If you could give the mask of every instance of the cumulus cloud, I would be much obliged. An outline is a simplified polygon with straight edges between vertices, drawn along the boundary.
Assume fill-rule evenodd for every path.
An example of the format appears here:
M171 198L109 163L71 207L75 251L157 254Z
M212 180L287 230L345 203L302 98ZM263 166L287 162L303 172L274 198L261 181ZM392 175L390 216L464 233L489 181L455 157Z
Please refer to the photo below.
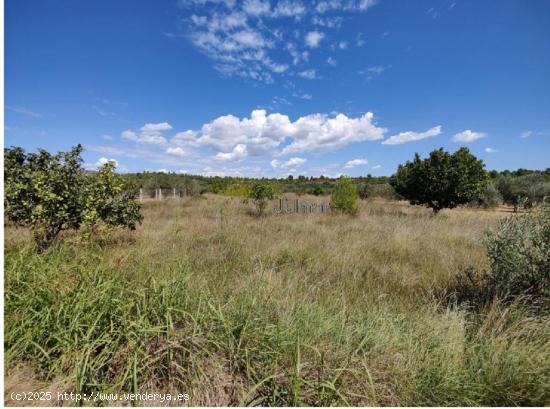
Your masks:
M347 162L344 166L345 169L349 169L354 168L354 167L368 164L368 160L366 159L355 159Z
M495 153L499 151L495 149L490 147L486 147L485 150L486 153Z
M274 168L279 168L285 170L293 170L298 167L305 163L308 160L303 158L297 157L293 157L288 160L282 163L277 160L272 160L270 165Z
M469 143L482 138L486 137L488 135L485 133L479 132L475 132L471 130L465 130L465 131L455 134L452 139L454 142L465 143Z
M95 163L91 164L86 164L85 163L84 168L88 170L97 170L107 163L111 162L112 163L113 163L115 167L119 167L119 162L115 159L111 158L101 157Z
M354 142L369 141L382 139L384 134L387 130L384 128L378 127L373 123L374 115L369 112L358 118L350 118L343 114L339 114L331 118L324 114L313 114L300 118L292 124L292 134L293 142L284 148L282 154L328 149L336 149Z
M305 39L305 43L308 47L313 48L314 48L318 47L325 36L326 35L322 32L316 31L311 31L306 34Z
M375 124L373 114L369 112L360 117L352 118L340 113L334 117L323 114L313 114L301 117L294 122L286 115L278 113L267 114L264 109L253 110L249 118L240 118L233 115L221 116L208 123L204 124L198 132L188 131L170 140L179 146L208 147L218 152L214 159L221 161L234 161L243 159L248 156L274 155L281 149L279 153L284 155L294 153L321 150L334 150L354 142L378 140L383 139L384 134L387 130Z
M376 165L372 166L372 168L373 170L380 169L382 166L378 164L379 165Z
M157 144L165 144L167 141L165 137L163 137L161 133L164 131L171 130L172 126L165 122L161 123L148 123L141 127L139 133L131 130L126 130L121 133L121 137L124 139L133 141L138 143Z
M387 139L381 143L387 145L392 145L403 144L409 142L421 140L428 138L437 136L442 133L442 126L436 126L424 132L416 132L410 131L404 132L391 136Z
M215 155L214 159L221 161L238 161L248 157L247 146L243 144L239 144L234 147L232 151L227 153L220 152L216 155Z
M186 152L180 147L170 147L166 149L166 154L174 156L182 157L186 156Z

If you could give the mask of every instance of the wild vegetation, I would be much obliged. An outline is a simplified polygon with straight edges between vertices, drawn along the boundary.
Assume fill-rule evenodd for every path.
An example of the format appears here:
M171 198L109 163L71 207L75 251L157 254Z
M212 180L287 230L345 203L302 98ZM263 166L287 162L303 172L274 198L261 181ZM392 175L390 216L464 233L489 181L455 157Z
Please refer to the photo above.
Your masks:
M116 210L97 215L101 227L90 231L63 229L44 251L37 253L31 225L9 224L5 230L5 340L6 396L17 389L80 392L188 392L191 405L550 405L550 316L548 312L550 244L547 208L539 206L518 215L472 208L442 209L436 217L431 210L402 201L368 196L358 201L357 183L344 177L334 182L332 204L341 204L343 210L324 214L272 214L268 203L279 194L275 182L257 181L254 185L242 180L232 180L221 193L142 201L143 223L132 230L109 221ZM93 180L111 180L111 168L89 176L99 205L102 197L117 197L132 190L128 185L115 192L98 188Z

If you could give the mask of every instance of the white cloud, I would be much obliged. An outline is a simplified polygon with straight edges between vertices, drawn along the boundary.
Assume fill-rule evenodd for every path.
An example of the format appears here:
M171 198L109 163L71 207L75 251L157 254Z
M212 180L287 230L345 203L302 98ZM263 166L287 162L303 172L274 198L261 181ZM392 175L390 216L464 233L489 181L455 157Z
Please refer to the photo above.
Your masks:
M375 77L380 75L391 67L391 66L376 65L376 66L367 67L366 69L358 71L360 72L358 73L366 76L368 80L372 80Z
M171 130L172 126L166 122L160 123L147 123L140 128L139 132L134 131L130 130L126 130L121 133L121 137L124 139L133 141L138 143L153 144L164 144L167 142L166 138L161 135L163 131Z
M247 14L255 16L259 16L266 15L270 13L271 9L269 1L255 0L246 0L243 5L243 9Z
M485 133L480 132L476 132L469 130L465 130L465 131L455 134L452 139L454 142L465 143L469 143L482 138L486 137L488 135Z
M312 95L307 93L295 93L294 92L293 97L307 100L311 100L312 99Z
M522 138L527 138L533 135L533 131L529 130L525 131L523 131L520 136Z
M379 165L376 165L372 166L372 168L373 170L380 169L382 166L378 164Z
M378 127L373 123L374 115L369 112L358 118L350 118L343 114L339 114L332 118L324 114L313 114L300 118L292 124L292 134L293 142L284 148L282 154L327 149L336 149L353 142L369 141L382 139L384 134L387 130L384 128Z
M113 137L111 135L105 134L103 136L102 134L102 139L107 140L113 140Z
M325 36L326 35L322 32L316 31L311 31L306 34L305 39L305 43L308 47L313 48L314 48L318 47Z
M169 123L165 122L161 122L163 123L146 123L141 129L142 132L160 132L173 129L172 128L172 127Z
M363 33L359 32L356 37L355 42L356 40L356 45L357 47L361 47L365 45L366 42L365 41L363 38Z
M307 160L303 158L296 157L292 157L287 161L280 164L280 168L284 170L289 170L294 169L300 166L306 162Z
M162 169L158 169L157 172L162 173L170 173L169 170L168 170L164 168L160 168Z
M41 118L44 116L40 113L38 113L23 107L15 107L9 106L5 106L6 109L16 113L28 116L34 118Z
M186 152L180 147L178 147L172 148L174 147L170 147L166 149L166 154L174 156L182 157L186 156Z
M302 3L298 1L294 1L282 0L277 5L273 11L272 16L275 17L290 17L299 18L306 12L306 8Z
M368 164L368 160L366 159L355 159L347 162L344 167L345 169L349 169L354 168L354 167Z
M319 79L319 77L315 69L308 69L298 73L298 77L299 76L303 78L312 80L315 79Z
M313 114L299 118L293 122L285 115L278 113L267 114L265 110L259 109L252 112L250 118L241 119L233 115L227 115L216 118L212 122L204 124L199 132L188 131L184 133L184 137L177 137L177 146L208 147L218 152L214 158L219 161L234 161L243 159L248 156L271 155L276 154L278 149L282 148L281 154L285 154L319 150L326 150L337 149L350 143L383 139L384 133L388 130L377 126L374 122L373 114L369 112L357 118L352 118L340 113L332 118L324 114ZM175 142L175 136L170 142Z
M188 9L186 20L187 33L169 33L171 38L185 37L201 52L209 57L214 63L214 68L224 77L237 77L270 84L279 78L298 75L289 67L308 61L309 57L307 50L324 46L331 30L338 30L345 20L343 13L366 11L378 2L374 0L318 0L314 1L294 0L243 0L238 2L234 0L179 0L179 5ZM351 39L343 38L332 45L336 49L348 49ZM290 55L282 55L277 50L286 49Z
M193 145L196 140L197 134L196 132L191 130L186 130L188 131L180 132L176 133L176 135L170 139L170 143L181 146L193 146Z
M102 157L98 159L96 163L92 164L86 164L85 163L84 168L88 170L97 170L107 163L111 162L112 163L117 167L119 166L119 162L115 159L111 158Z
M486 153L495 153L499 151L495 149L490 147L486 147L485 150Z
M526 130L521 133L520 137L526 139L524 138L528 138L532 136L540 136L547 135L547 133L538 131Z
M332 57L328 57L327 62L328 64L332 66L336 66L337 64L336 60Z
M396 135L391 136L387 139L382 142L382 144L391 145L395 145L424 139L437 136L442 133L442 126L436 126L424 132L417 132L409 131L400 133Z
M239 144L234 147L232 151L227 153L220 152L213 158L220 161L238 161L243 159L248 156L247 146L243 144Z

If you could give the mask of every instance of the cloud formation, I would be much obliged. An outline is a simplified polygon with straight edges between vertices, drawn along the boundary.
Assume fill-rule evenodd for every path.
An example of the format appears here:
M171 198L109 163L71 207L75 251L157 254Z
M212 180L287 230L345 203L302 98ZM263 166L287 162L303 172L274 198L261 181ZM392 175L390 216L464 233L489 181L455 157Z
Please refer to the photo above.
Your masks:
M168 141L170 145L186 148L186 146L194 148L207 147L217 152L214 158L218 161L238 161L250 156L275 155L282 155L320 150L334 150L354 142L381 140L387 130L375 124L373 114L369 112L357 118L352 118L340 113L334 117L318 113L301 117L292 122L287 115L276 113L267 114L266 109L253 110L249 118L240 118L233 115L227 115L221 116L208 123L204 124L198 131L191 130L183 132L179 132Z
M392 136L382 142L382 144L389 145L395 145L402 144L414 141L422 140L428 138L437 136L442 133L442 126L438 125L424 132L419 132L409 131L400 133Z
M471 130L465 130L465 131L455 134L452 139L454 142L463 143L470 143L476 140L483 138L484 138L488 135L485 133L479 132L475 132Z
M146 123L138 132L131 130L126 130L121 133L121 137L124 139L133 141L138 143L151 144L164 144L167 142L166 138L162 136L162 131L167 131L172 129L171 125L165 122L161 123Z
M300 72L308 72L309 53L321 48L325 44L331 30L338 30L343 23L345 14L366 11L379 2L374 0L320 0L315 2L298 0L246 0L238 2L234 0L179 0L180 7L184 12L185 32L181 34L168 33L169 38L185 37L201 52L209 57L214 63L214 68L223 76L240 77L259 82L272 83L279 76L294 76ZM348 41L338 40L332 45L342 51L348 48ZM300 65L300 69L295 72L290 67Z
M368 160L366 159L355 159L347 162L344 166L345 169L349 169L354 168L354 167L368 164Z

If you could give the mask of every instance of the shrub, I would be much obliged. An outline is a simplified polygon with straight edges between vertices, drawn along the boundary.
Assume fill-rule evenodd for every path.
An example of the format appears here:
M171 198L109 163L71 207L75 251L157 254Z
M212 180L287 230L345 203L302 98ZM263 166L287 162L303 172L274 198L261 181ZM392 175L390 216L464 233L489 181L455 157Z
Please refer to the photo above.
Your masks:
M485 243L490 265L490 270L486 272L477 272L470 268L458 275L454 284L453 293L459 303L466 302L476 305L486 304L496 297L505 301L509 301L521 296L526 297L538 308L548 309L550 301L550 211L546 208L538 207L525 214L510 217L500 221L495 232L488 232Z
M442 149L432 151L427 159L422 160L417 153L414 160L398 167L398 171L390 180L391 185L395 188L396 192L409 200L411 204L429 206L435 213L444 208L452 208L469 202L479 195L487 176L485 172L483 162L470 153L467 148L461 148L452 155Z
M331 196L331 200L330 204L331 208L340 212L354 215L358 213L357 196L357 188L353 181L347 177L341 176L335 184L334 190Z
M373 198L378 197L388 199L395 199L399 198L394 189L389 183L367 183L365 184L361 184L358 188L358 194L361 199Z
M232 183L224 190L223 194L227 196L234 197L247 197L249 192L249 188L247 184L243 181L236 181Z
M252 200L257 209L259 217L264 216L264 212L267 205L268 201L278 197L279 191L275 185L269 182L265 181L256 181L251 185L246 197L247 200Z
M114 174L114 166L108 163L96 176L87 176L81 166L82 145L77 145L69 152L63 152L53 155L42 149L37 153L25 154L24 150L16 147L5 150L4 178L5 182L5 212L7 219L17 225L31 227L39 250L45 250L63 229L77 229L84 223L91 225L100 220L111 226L122 226L134 229L136 223L141 221L140 205L135 202L133 193L127 191L118 176Z
M320 185L315 185L312 190L312 194L316 196L324 195L326 193L324 188Z
M538 174L530 174L517 177L505 176L499 178L496 183L496 186L502 196L505 203L514 206L514 210L517 211L521 205L529 208L538 203L542 203L545 197L550 197L550 183L545 179L544 175Z
M503 203L503 199L499 191L493 182L488 182L487 184L476 200L473 201L473 204L485 208L493 208L497 207Z

